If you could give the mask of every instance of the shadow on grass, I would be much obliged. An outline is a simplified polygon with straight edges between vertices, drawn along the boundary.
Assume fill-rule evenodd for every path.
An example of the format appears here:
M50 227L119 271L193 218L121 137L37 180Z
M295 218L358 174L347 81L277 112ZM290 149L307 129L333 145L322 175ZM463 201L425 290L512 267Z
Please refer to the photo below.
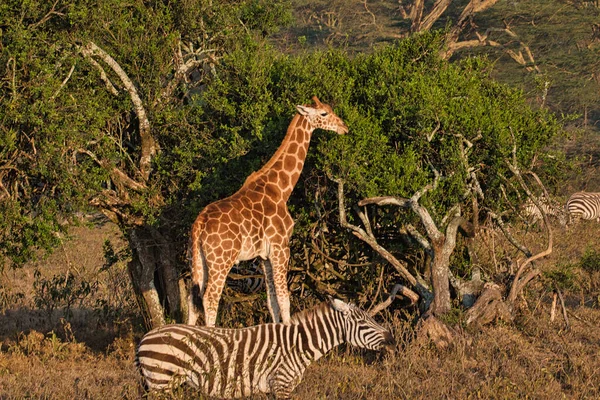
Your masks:
M112 319L102 315L98 310L86 309L72 309L67 317L65 310L55 310L51 313L45 310L22 308L6 310L0 314L0 343L5 343L17 340L21 335L36 331L46 335L53 333L63 341L83 343L93 351L100 352L106 352L115 339L130 335L141 337L144 332L142 319L135 315L119 315Z

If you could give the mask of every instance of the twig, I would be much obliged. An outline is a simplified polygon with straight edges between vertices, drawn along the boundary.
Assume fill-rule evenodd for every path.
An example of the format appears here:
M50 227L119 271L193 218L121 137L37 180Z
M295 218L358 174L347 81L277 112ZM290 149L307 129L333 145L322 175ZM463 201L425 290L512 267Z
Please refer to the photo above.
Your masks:
M555 316L557 304L558 296L558 295L556 291L553 294L553 299L551 307L550 316L550 320L552 323L555 319Z
M383 283L384 271L385 269L384 265L381 265L381 267L378 285L375 295L373 297L373 301L375 301L377 300L381 291ZM374 302L371 305L370 309L373 307L374 303Z
M12 100L13 102L16 98L17 94L16 87L16 62L15 58L11 57L12 58L9 58L6 64L6 68L7 72L9 69L9 65L12 61L13 66L12 71L11 87L12 91Z
M50 98L50 100L52 100L56 98L60 91L66 84L71 77L74 71L76 63L74 63L66 77L62 82L60 86L56 91Z
M380 303L369 311L369 315L373 316L380 312L384 309L388 307L393 301L398 293L406 297L410 300L412 305L418 301L419 297L416 293L411 290L400 284L396 284L392 290L389 297L384 301Z
M337 260L326 254L315 244L314 239L311 239L311 248L314 250L322 256L329 261L333 262L341 266L357 267L361 267L368 266L372 264L372 262L358 263L349 263L343 260Z
M502 219L502 218L493 212L489 212L490 217L494 220L509 242L515 247L522 252L528 257L531 257L531 251L525 247L518 242L506 228Z
M333 180L338 183L338 203L340 224L342 227L350 229L354 235L368 244L394 266L401 275L413 286L417 285L417 280L400 261L396 258L384 248L377 243L376 239L368 235L366 231L359 227L351 224L347 221L344 202L344 184L342 180ZM362 205L360 201L358 205Z
M559 288L556 286L555 288L556 292L558 295L562 307L563 315L566 325L566 329L568 330L570 329L570 325L568 317L567 312L562 294Z
M29 29L33 29L46 22L52 17L52 15L64 16L64 14L59 12L55 11L56 5L57 5L59 0L56 0L52 6L50 11L39 21L35 23L28 26Z
M100 78L105 84L107 88L113 95L118 96L119 92L112 83L108 77L105 71L101 65L90 56L88 54L87 57L88 61L98 69L100 74Z

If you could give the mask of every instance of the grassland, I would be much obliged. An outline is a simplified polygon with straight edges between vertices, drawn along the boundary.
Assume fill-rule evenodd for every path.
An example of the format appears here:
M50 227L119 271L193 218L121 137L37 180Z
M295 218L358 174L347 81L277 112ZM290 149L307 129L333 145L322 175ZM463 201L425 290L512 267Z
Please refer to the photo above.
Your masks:
M588 256L600 248L599 226L592 220L570 228L554 227L556 239L553 254L538 264L544 274L527 288L514 323L500 323L478 329L464 329L460 313L451 322L461 337L452 346L440 350L416 335L408 310L396 307L378 317L394 331L398 344L395 351L383 355L343 348L310 367L294 395L299 399L372 399L393 398L416 399L523 399L600 399L600 265ZM0 399L139 399L139 379L133 364L135 345L144 332L124 262L105 268L104 247L107 240L116 250L126 246L115 227L103 221L87 227L72 227L71 236L49 257L16 270L3 270L0 276ZM600 44L590 28L598 20L599 10L590 2L543 0L539 1L500 1L498 5L475 20L479 27L507 23L531 49L541 73L530 74L497 49L480 49L496 60L493 76L528 92L532 102L540 104L543 82L551 82L544 103L559 113L578 113L571 125L570 136L558 143L570 157L582 159L579 170L559 186L559 197L576 190L600 191L598 160L600 136L596 127L600 101L598 74ZM404 25L396 1L295 1L296 24L278 36L278 44L292 52L315 46L343 45L354 51L368 51L368 47L396 39ZM478 250L487 276L506 274L516 254L490 226L479 239ZM544 239L539 230L515 226L513 233L533 249L542 248ZM549 276L558 277L565 300L565 319L560 312L553 321L549 320L555 282ZM190 389L171 393L174 398L197 397ZM70 283L70 291L55 292Z

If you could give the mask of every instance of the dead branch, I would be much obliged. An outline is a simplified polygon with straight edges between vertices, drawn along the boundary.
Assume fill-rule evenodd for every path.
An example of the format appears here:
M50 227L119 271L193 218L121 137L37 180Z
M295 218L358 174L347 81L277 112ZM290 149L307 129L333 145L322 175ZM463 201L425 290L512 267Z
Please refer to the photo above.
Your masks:
M192 48L185 46L185 49L189 51L189 53L184 55L181 50L182 44L183 43L179 42L177 51L175 51L174 61L176 65L176 69L173 77L152 104L155 105L171 97L173 92L179 83L183 81L187 83L189 81L188 76L192 71L209 61L212 63L216 63L218 58L213 55L218 50L214 49L198 50L194 51ZM186 57L190 57L187 61L183 62Z
M418 21L418 25L412 27L413 32L426 31L430 30L433 25L441 16L446 10L452 1L453 0L437 0L434 4L429 13L421 20L423 21Z
M446 43L446 49L442 56L444 58L450 58L456 51L471 48L487 46L497 48L501 50L529 72L541 72L536 64L531 48L521 41L517 41L522 50L516 51L511 49L497 41L489 39L490 33L495 32L505 33L514 40L518 36L508 27L503 28L488 28L484 34L476 33L477 39L458 41L458 36L462 28L457 31L452 30L448 37ZM457 23L456 27L460 27L459 23ZM523 54L525 51L525 57Z
M523 253L529 258L532 254L530 250L517 241L508 230L505 225L501 217L491 211L487 212L490 216L496 223L508 241L516 248Z
M112 83L108 77L103 67L95 60L89 55L84 54L90 63L96 67L99 71L100 75L100 79L104 82L107 88L113 95L118 96L119 92Z
M28 29L33 29L43 24L49 20L53 15L62 16L64 16L64 14L60 12L56 11L56 5L58 4L59 0L55 0L55 1L50 10L41 20L28 26Z
M537 276L540 272L535 268L531 271L521 280L520 279L526 267L534 261L552 253L553 245L553 233L548 220L548 217L542 208L537 197L533 195L523 178L518 167L516 152L516 141L513 134L512 164L509 160L505 159L505 163L514 175L521 186L542 214L545 228L548 236L548 241L547 248L535 255L528 257L519 267L516 272L508 298L509 304L513 305L517 297L530 280Z
M368 244L375 250L385 259L392 264L404 279L408 281L413 286L418 286L416 278L409 272L405 265L396 258L383 247L379 245L374 237L369 235L366 231L359 227L351 224L347 221L345 207L344 184L342 180L331 179L338 183L338 204L340 225L345 228L350 229L354 235Z
M563 313L563 315L566 325L566 329L568 330L570 329L570 325L568 317L567 312L565 305L563 296L559 288L555 286L555 290L559 297Z
M373 316L377 314L391 305L391 304L398 294L400 294L408 298L411 302L411 304L415 304L418 300L419 296L411 290L400 284L396 284L393 288L389 295L387 299L373 307L369 312L369 315Z
M427 312L419 321L417 325L418 336L418 340L428 340L434 343L437 348L442 349L446 348L453 343L458 335L456 331L435 317L435 316Z
M74 72L76 63L74 63L66 77L62 82L60 86L56 91L50 98L51 100L55 99L61 90L66 84L71 77L73 72Z
M139 121L139 130L141 141L141 154L139 164L139 169L141 176L144 181L148 180L151 168L152 157L157 153L159 149L157 143L151 134L151 129L149 120L141 99L135 86L123 69L110 55L100 48L94 43L90 41L87 45L81 48L81 53L89 57L96 56L101 58L106 64L110 66L120 79L131 98L134 105L134 109Z
M489 282L484 285L483 291L474 304L466 313L466 324L470 325L475 323L479 325L484 325L499 319L507 321L512 321L513 318L506 304L503 300L501 291L499 286Z

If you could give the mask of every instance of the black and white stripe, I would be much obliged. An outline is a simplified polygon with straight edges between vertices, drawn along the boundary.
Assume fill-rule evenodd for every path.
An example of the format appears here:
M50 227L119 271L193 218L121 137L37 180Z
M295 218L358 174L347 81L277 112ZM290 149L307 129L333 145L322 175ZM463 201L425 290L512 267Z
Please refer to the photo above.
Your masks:
M600 222L600 193L586 192L579 192L572 194L568 201L566 206L571 222L573 222L578 219L591 220L595 219Z
M341 343L348 343L363 348L378 350L385 346L393 345L394 341L392 334L373 320L366 312L355 306L336 299L332 299L292 317L290 324L266 324L240 329L230 329L184 325L180 324L162 326L147 333L142 339L138 347L136 360L146 386L151 390L169 389L185 382L197 388L206 395L224 398L236 398L248 396L254 393L272 393L278 398L287 398L300 382L307 366Z
M265 277L261 261L255 261L246 265L237 264L232 267L227 278L227 286L236 291L245 294L256 294L265 290ZM299 288L298 282L299 276L288 272L287 277L288 291L293 292Z
M567 222L566 214L564 208L558 203L544 196L538 199L539 206L546 215L554 217L558 219L560 224L564 226ZM529 223L534 224L543 219L541 211L529 197L521 208L521 215L528 220Z

